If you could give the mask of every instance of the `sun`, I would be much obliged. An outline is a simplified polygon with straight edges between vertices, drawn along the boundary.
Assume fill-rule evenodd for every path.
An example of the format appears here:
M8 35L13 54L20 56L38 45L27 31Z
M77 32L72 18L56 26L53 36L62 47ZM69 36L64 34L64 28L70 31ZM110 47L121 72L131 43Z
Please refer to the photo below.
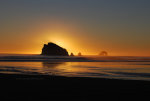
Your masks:
M47 35L47 41L44 42L48 43L46 42L52 42L66 49L68 49L66 50L70 53L73 52L77 52L73 49L75 49L75 47L74 43L73 38L66 33L61 32L63 33L57 33L59 32L55 33L57 32L52 32L48 34Z
M50 42L52 42L64 48L69 48L69 42L67 42L67 39L62 37L57 37L59 36L55 37L51 37L49 41Z
M64 47L68 47L67 46L63 40L53 40L52 42L60 46L66 48Z

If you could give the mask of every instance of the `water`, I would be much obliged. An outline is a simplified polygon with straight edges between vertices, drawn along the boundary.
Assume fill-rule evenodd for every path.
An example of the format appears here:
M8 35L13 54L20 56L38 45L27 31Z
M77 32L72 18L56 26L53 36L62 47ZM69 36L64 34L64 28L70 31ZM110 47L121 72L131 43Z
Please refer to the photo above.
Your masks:
M36 75L55 75L71 77L86 77L105 78L125 79L138 80L146 80L150 81L150 57L102 57L94 56L74 57L56 57L33 55L29 56L29 55L18 56L6 55L8 56L1 55L0 58L0 73L9 74L17 74Z

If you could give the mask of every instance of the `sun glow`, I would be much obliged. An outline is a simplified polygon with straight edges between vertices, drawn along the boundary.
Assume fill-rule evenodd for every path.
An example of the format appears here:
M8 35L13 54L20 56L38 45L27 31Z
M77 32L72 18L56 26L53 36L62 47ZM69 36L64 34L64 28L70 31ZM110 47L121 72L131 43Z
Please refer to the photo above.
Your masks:
M52 42L64 48L69 46L65 43L65 41L61 39L54 39L49 41Z
M48 42L52 42L68 50L69 54L72 50L71 51L72 42L69 38L65 36L61 33L56 33L54 34L49 37Z

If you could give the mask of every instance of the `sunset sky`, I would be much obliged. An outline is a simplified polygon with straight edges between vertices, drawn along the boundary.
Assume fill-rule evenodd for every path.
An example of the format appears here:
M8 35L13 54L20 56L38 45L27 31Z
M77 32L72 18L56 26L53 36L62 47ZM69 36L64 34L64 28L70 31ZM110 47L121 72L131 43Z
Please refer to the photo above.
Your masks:
M65 48L70 52L76 53L80 52L85 55L95 55L104 50L107 51L111 55L120 55L143 56L150 56L150 0L0 0L0 53L8 53L31 54L40 54L42 49L43 45L49 42L53 42Z

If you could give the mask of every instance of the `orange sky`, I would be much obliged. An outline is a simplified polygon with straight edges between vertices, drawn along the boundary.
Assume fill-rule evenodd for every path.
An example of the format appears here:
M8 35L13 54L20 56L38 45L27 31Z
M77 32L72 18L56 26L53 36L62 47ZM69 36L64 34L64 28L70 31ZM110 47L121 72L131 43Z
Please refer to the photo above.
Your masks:
M65 48L70 52L76 53L80 52L84 55L96 55L103 51L107 51L109 55L115 55L124 56L122 55L131 56L150 56L150 39L149 41L150 33L149 27L150 25L150 16L149 12L150 8L149 3L144 2L142 1L133 3L128 0L118 2L118 1L109 1L92 0L88 2L82 2L82 0L71 0L67 1L65 0L57 2L55 0L52 2L46 0L30 2L32 0L26 0L26 2L18 1L1 2L0 5L1 9L0 26L0 53L7 53L30 54L40 54L42 49L43 45L49 42L53 42Z
M98 35L90 34L93 32L88 32L83 29L82 30L82 26L77 26L76 23L65 23L65 24L60 21L61 22L53 22L54 24L46 22L47 23L43 22L33 27L31 27L26 30L21 30L16 33L22 33L21 35L17 34L16 36L15 33L15 29L13 29L11 33L13 34L14 32L14 35L10 36L8 36L4 34L0 44L1 48L0 52L3 53L9 53L28 54L40 54L42 49L43 45L49 42L53 42L65 48L70 52L68 53L72 52L76 55L79 51L80 52L85 55L95 55L99 54L102 50L108 51L109 55L120 55L143 56L149 56L149 54L150 48L145 45L146 46L142 46L141 47L140 42L136 44L137 43L132 42L132 40L128 39L127 42L123 40L119 39L115 40L114 38L110 38L100 33L105 33L110 32L97 31ZM5 33L9 33L11 32L7 32Z
M119 55L144 56L149 56L150 46L149 48L147 44L146 43L144 47L143 43L139 43L141 42L135 43L134 41L136 40L129 39L127 35L122 36L124 39L121 39L116 38L120 36L109 37L102 33L110 33L110 32L106 30L102 30L95 32L94 30L94 33L99 33L95 35L90 31L88 30L84 31L86 30L81 26L79 26L75 23L66 22L64 23L60 20L61 21L58 20L52 23L52 21L47 21L43 20L43 22L37 23L36 24L38 25L32 26L34 27L30 26L26 29L18 30L16 32L16 29L9 30L5 32L6 34L3 34L2 39L1 41L0 39L0 44L1 48L0 53L8 53L29 54L40 54L42 49L43 45L49 42L53 42L65 48L70 52L68 53L72 52L76 55L79 51L80 52L85 55L96 55L100 53L100 52L104 50L108 52L110 56L111 55ZM6 33L10 33L14 35L12 35L8 34ZM142 38L141 41L145 41ZM134 36L129 36L132 37ZM126 39L128 40L123 40Z

